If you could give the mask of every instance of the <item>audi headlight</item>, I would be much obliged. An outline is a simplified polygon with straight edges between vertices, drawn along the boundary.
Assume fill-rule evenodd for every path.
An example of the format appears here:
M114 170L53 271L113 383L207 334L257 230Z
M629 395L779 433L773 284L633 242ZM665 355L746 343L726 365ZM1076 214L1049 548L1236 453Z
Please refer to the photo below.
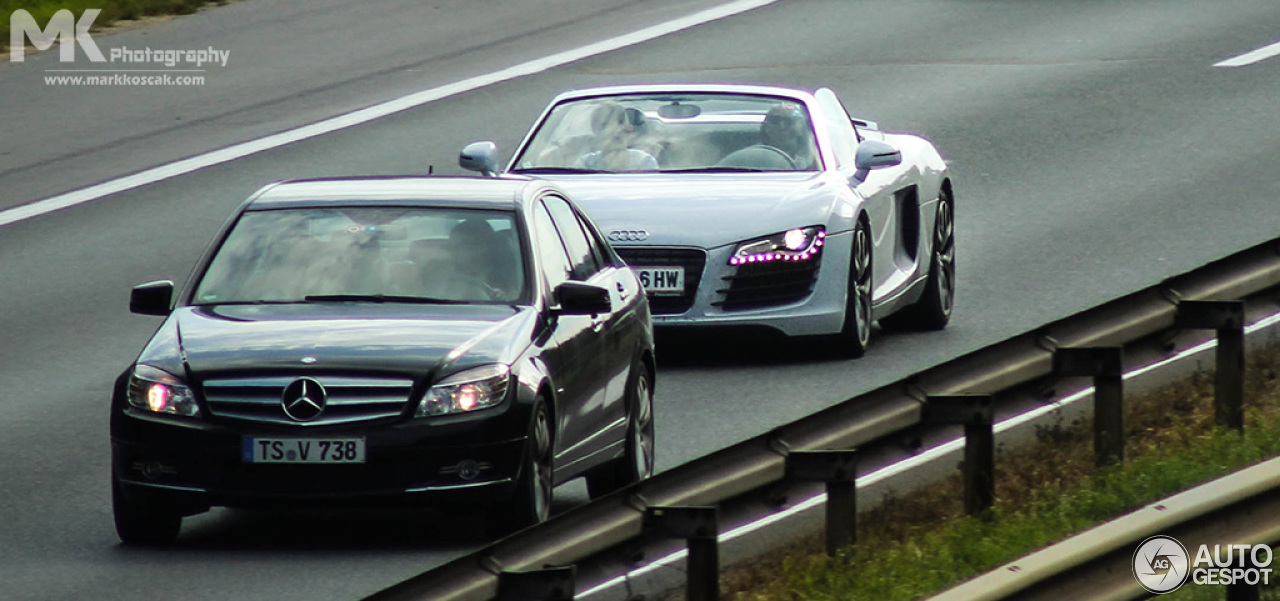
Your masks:
M739 265L778 261L807 261L817 257L825 241L825 230L817 225L812 227L791 229L768 237L739 244L729 261L730 265Z
M415 417L425 417L463 413L483 409L497 405L505 398L510 381L510 367L504 364L495 364L463 371L448 377L436 384L425 394L416 411Z
M179 378L163 370L148 365L140 364L135 367L129 381L127 398L130 405L136 408L154 413L194 417L201 413L191 389Z

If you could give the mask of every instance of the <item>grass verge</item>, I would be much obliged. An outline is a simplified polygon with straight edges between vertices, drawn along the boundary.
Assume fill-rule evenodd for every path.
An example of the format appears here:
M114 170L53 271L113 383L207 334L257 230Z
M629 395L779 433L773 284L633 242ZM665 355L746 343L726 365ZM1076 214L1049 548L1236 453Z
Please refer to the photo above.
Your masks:
M726 571L722 576L722 598L734 601L912 600L931 595L1060 540L1165 497L1280 454L1280 349L1254 353L1246 374L1246 429L1243 435L1213 427L1213 374L1204 373L1146 395L1126 397L1126 460L1124 465L1100 470L1093 465L1091 423L1060 424L1038 430L1034 446L997 456L997 504L989 515L978 519L962 515L962 485L958 474L940 486L887 500L859 519L859 544L832 558L826 557L818 537L804 539L760 560ZM1205 590L1221 599L1222 589L1215 587L1183 587ZM1280 590L1270 589L1266 598L1280 598Z
M100 31L120 21L135 20L150 16L191 14L206 6L227 4L229 0L0 0L0 52L7 52L11 40L10 19L12 14L19 9L25 9L33 16L43 30L50 19L58 10L69 9L78 21L85 10L95 8L102 10L90 32Z

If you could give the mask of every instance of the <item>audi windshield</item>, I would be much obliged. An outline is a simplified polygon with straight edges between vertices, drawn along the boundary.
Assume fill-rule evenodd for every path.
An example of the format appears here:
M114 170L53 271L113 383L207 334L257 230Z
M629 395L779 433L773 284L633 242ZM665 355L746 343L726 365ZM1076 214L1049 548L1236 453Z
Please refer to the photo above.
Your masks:
M563 102L551 109L514 162L512 171L534 174L644 172L813 171L820 167L810 115L801 103L776 97L744 94L663 94L633 94L590 98Z

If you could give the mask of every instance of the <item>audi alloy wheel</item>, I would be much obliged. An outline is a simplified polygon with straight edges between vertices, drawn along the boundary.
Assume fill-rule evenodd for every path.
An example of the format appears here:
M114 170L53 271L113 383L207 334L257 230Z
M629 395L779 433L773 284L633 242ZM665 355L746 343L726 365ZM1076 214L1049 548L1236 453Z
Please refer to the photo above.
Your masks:
M848 290L845 314L845 321L840 337L843 350L848 357L857 358L863 356L869 344L872 322L872 248L869 225L863 220L859 220L853 233L848 280Z

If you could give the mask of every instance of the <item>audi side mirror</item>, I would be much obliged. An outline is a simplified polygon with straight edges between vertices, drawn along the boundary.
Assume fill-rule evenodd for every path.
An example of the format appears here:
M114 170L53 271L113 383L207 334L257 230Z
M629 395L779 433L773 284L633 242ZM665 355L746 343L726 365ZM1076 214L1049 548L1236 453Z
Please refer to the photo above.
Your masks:
M857 170L853 178L859 181L865 181L871 170L901 165L902 155L900 150L889 144L878 140L865 140L857 146L855 157L855 166Z
M137 286L132 289L129 308L132 313L142 315L167 316L172 310L172 299L175 285L169 280L151 282Z
M568 315L593 315L611 312L612 306L609 291L603 287L582 282L569 281L563 283L556 287L553 293L556 301L560 308L558 313Z
M465 169L478 172L485 176L496 176L498 169L498 154L497 145L491 141L479 141L466 145L459 155L459 165Z

